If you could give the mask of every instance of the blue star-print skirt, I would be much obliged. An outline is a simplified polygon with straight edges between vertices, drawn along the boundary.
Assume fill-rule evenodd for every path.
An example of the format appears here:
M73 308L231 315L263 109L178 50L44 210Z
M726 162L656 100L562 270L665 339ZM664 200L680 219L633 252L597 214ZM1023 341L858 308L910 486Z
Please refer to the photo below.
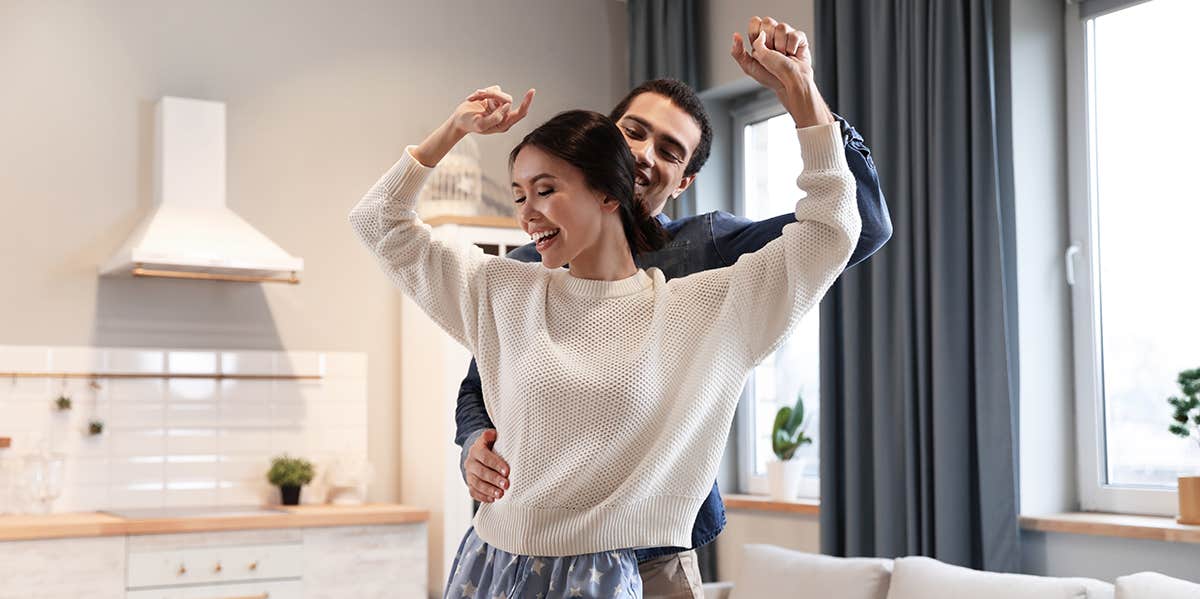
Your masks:
M537 557L512 554L491 546L479 538L472 526L462 540L450 574L444 599L474 599L635 598L642 598L641 581L634 552L630 549L564 557Z

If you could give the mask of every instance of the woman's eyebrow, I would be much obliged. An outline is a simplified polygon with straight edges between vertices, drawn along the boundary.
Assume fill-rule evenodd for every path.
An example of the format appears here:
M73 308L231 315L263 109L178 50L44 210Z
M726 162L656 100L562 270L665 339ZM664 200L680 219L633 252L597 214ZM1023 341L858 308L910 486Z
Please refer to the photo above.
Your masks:
M556 178L552 175L547 173L541 173L534 176L527 182L531 185L544 178L549 178L551 179ZM512 184L512 187L521 187L515 180Z

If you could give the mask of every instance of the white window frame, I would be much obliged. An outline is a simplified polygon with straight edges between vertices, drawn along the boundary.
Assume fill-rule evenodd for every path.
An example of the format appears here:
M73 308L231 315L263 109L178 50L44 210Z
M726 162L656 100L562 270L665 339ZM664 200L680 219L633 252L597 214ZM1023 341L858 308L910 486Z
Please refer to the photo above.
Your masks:
M1071 244L1066 251L1068 277L1074 281L1071 290L1077 423L1078 484L1081 506L1084 511L1096 511L1171 516L1177 513L1177 492L1168 489L1107 484L1104 457L1106 451L1100 313L1097 274L1099 265L1093 242L1097 237L1097 217L1095 209L1096 177L1090 166L1090 157L1095 150L1091 124L1094 111L1089 92L1094 85L1091 43L1092 20L1079 18L1079 4L1070 4L1067 11L1065 37L1067 61L1068 175L1069 225Z
M736 104L730 110L733 124L731 137L733 142L732 150L733 210L735 214L744 214L746 206L744 194L744 169L745 147L744 130L747 125L785 114L785 110L773 92L763 90ZM765 496L769 492L767 476L755 474L755 436L756 408L754 397L754 377L751 373L744 386L735 417L737 446L737 480L740 492ZM799 498L816 499L819 492L819 478L805 476Z

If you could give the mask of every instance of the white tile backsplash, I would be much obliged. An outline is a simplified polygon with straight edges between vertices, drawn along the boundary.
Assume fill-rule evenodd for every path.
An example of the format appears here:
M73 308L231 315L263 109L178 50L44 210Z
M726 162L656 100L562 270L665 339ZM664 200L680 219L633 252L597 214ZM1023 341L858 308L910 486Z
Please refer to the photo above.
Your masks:
M168 351L167 356L167 364L168 372L175 374L216 374L218 370L218 352L174 351Z
M165 372L165 352L157 350L122 349L111 349L106 351L106 371L114 373L160 373Z
M221 352L220 359L221 372L225 374L268 375L274 374L276 356L277 352L257 351L238 351L234 352Z
M105 385L109 397L113 402L134 401L143 401L162 402L165 397L165 381L161 379L115 379L100 383Z
M315 461L319 476L335 455L344 454L366 458L366 388L367 362L365 354L342 352L202 351L159 348L116 348L0 346L0 371L39 372L181 373L185 374L320 375L327 377L316 381L183 379L100 379L98 390L85 379L20 379L0 382L0 434L14 438L13 455L31 452L38 443L67 456L63 492L54 508L59 511L216 505L248 505L279 502L278 492L265 478L271 457L285 452ZM73 398L72 411L56 412L52 401L64 391ZM323 485L318 481L304 491L304 502L320 501ZM95 419L105 422L103 435L88 436L88 421Z

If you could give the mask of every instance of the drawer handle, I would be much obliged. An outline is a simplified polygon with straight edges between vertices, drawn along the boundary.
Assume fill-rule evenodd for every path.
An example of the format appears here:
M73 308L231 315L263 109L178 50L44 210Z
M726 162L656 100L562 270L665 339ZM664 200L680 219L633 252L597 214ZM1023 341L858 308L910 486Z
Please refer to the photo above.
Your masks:
M250 563L248 567L248 569L253 571L257 570L258 566L258 561L253 561L255 562Z
M186 566L184 564L180 564L177 575L182 576L186 574L187 572Z
M265 592L258 594L254 595L240 596L231 597L213 598L216 599L269 599L269 592Z
M221 573L223 568L220 562L219 562L215 565L214 572L217 573Z

